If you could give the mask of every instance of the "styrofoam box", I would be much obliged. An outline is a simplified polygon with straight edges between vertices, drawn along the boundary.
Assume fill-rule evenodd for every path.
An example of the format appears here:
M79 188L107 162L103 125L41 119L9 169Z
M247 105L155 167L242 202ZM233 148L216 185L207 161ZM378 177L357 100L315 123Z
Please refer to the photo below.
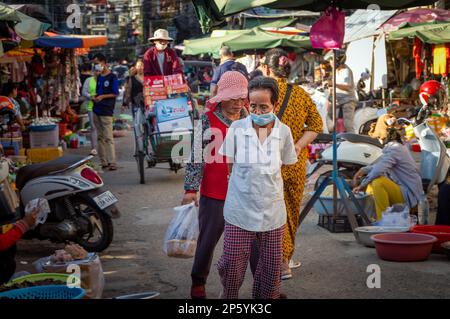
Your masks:
M58 147L59 143L59 131L57 127L53 130L49 131L31 131L30 134L30 144L31 148L47 148Z
M158 131L161 132L169 132L187 130L192 130L193 128L192 122L190 117L186 117L184 118L178 119L164 122L160 123L158 123Z

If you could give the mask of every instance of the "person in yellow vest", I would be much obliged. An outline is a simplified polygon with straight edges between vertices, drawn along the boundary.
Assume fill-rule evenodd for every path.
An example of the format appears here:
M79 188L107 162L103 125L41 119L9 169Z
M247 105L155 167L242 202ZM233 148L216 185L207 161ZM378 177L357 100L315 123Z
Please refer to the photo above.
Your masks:
M86 79L83 85L82 92L82 96L86 98L84 102L88 112L89 121L91 129L91 135L90 137L92 150L91 151L91 155L97 155L97 133L96 128L94 124L94 117L93 108L94 104L93 100L96 95L97 77L100 71L94 69L94 75Z

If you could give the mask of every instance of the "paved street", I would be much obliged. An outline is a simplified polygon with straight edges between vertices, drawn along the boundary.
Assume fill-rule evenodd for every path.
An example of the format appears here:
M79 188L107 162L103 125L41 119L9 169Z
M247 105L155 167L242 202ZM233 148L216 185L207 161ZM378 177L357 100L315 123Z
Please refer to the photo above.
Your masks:
M133 142L132 131L129 136L116 140L120 170L102 173L106 186L120 198L119 207L122 213L122 218L114 221L115 237L111 247L101 254L106 281L104 297L109 298L120 295L148 291L159 291L162 298L188 298L190 286L190 271L193 259L176 259L165 256L162 250L163 238L167 227L173 215L172 207L179 205L183 192L183 182L184 170L177 174L165 169L147 169L147 185L139 185L136 165L132 156L133 150ZM293 279L283 282L282 291L292 298L450 298L450 261L443 255L432 255L429 261L417 263L401 263L385 262L378 259L375 249L366 248L356 243L352 234L333 234L317 226L317 215L312 211L301 227L298 235L296 257L302 261L302 267L294 271ZM46 241L20 242L17 260L19 270L30 269L30 263L38 258L52 254L54 250L62 247ZM221 287L215 265L222 250L222 241L217 248L207 288L209 298L218 298ZM365 270L369 264L378 264L381 268L381 289L367 289L366 280L369 275ZM241 298L250 298L252 281L249 270L241 294ZM87 154L89 149L83 149L76 152Z

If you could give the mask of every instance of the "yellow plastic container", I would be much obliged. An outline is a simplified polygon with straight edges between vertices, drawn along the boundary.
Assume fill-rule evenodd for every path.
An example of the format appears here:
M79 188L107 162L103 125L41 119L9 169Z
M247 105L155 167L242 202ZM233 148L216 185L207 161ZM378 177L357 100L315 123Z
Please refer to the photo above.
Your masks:
M49 161L60 157L63 156L63 151L61 147L56 147L58 148L42 148L28 149L27 152L28 159L33 163L39 163Z

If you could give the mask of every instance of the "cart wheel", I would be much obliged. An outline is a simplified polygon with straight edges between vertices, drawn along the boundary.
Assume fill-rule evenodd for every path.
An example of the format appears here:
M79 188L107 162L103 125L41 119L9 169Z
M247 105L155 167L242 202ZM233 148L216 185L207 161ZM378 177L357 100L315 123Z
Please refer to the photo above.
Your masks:
M142 152L139 152L137 156L138 172L139 170L140 180L140 184L145 184L145 172L144 168L145 156Z

